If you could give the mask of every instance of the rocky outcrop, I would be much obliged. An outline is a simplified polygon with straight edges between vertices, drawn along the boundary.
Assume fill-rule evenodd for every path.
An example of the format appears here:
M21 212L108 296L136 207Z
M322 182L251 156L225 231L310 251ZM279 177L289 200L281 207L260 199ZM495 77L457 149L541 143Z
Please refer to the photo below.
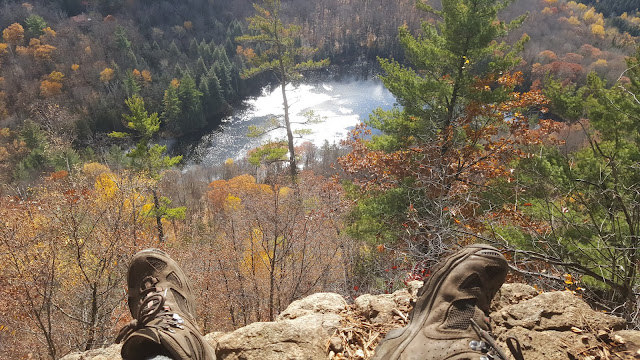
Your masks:
M569 291L550 292L538 294L534 288L520 284L505 284L495 298L492 307L491 319L494 326L493 331L505 348L504 341L509 337L518 338L526 360L566 359L601 358L607 358L604 353L621 350L626 341L614 331L624 329L626 323L623 319L593 310L580 298ZM629 335L640 333L632 332L626 335L629 343L637 340Z
M294 302L282 313L275 322L258 322L236 330L219 338L216 349L216 354L219 359L230 360L291 360L295 359L308 360L318 360L327 358L327 344L332 334L339 328L342 318L340 314L346 310L347 304L342 296L331 293L319 293Z
M376 345L390 328L405 326L412 301L420 284L413 283L409 289L381 295L361 295L349 306L342 296L331 293L318 293L294 302L272 322L258 322L228 333L210 333L205 338L215 347L218 359L231 360L274 359L302 359L307 360L324 359L367 359L372 356ZM629 359L640 358L640 331L623 330L626 324L624 320L592 309L579 297L567 291L542 293L525 284L505 284L494 299L491 308L491 318L498 343L506 347L504 341L511 336L518 338L526 360L569 359L597 359L618 358ZM111 347L65 356L64 360L92 360L119 359L120 344Z

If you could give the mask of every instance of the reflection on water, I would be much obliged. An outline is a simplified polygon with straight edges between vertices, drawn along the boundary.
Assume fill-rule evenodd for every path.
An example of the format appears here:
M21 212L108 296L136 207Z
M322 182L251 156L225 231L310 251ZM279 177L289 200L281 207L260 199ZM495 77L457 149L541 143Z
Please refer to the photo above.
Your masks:
M370 80L336 81L320 82L312 84L302 84L296 87L290 86L286 89L292 122L304 122L304 114L310 110L325 119L322 123L298 127L311 129L313 133L302 139L296 139L296 145L308 140L320 147L325 141L336 143L346 138L348 131L361 121L367 119L372 110L378 107L389 110L393 105L395 100L392 94L376 79ZM235 110L233 115L224 120L221 128L203 136L199 141L193 144L185 151L187 163L192 164L198 163L204 166L220 165L228 158L238 159L245 156L247 151L256 147L267 139L286 139L285 129L279 129L266 135L262 138L248 138L247 133L249 125L263 125L273 117L283 118L282 98L280 86L269 90L265 88L261 96L247 101L243 109ZM291 126L296 130L296 124Z

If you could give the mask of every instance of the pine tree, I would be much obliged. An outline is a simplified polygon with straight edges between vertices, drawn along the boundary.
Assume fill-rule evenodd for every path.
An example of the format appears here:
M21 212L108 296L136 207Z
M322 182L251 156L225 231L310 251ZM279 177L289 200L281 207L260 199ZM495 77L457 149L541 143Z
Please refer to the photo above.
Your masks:
M276 75L281 85L284 111L284 127L287 133L287 140L289 151L290 170L292 179L296 179L297 171L295 149L287 99L285 88L287 84L300 78L302 71L321 68L328 65L329 59L318 61L309 60L305 62L300 62L301 58L309 56L316 50L295 45L296 39L300 36L301 28L295 25L284 25L281 20L281 0L263 0L263 6L254 3L255 15L249 18L249 29L258 33L256 34L239 36L236 41L246 43L252 43L266 47L261 55L254 57L252 66L243 72L243 77L248 78L267 71L271 72Z
M221 87L222 94L226 102L233 102L235 95L232 84L230 72L228 68L222 63L217 62L212 67L213 71L218 79Z
M189 51L189 55L190 57L194 57L197 56L198 52L198 44L196 39L194 38L192 38L191 42L190 40Z
M197 82L198 80L199 82L202 76L207 74L208 70L203 58L199 57L196 63L195 72Z
M171 157L163 155L166 151L166 146L161 146L157 144L151 144L152 137L159 131L160 124L160 120L157 113L148 114L143 98L136 94L125 101L130 114L124 114L125 124L127 128L133 131L133 134L118 132L113 132L108 135L115 138L122 138L134 135L139 139L134 149L130 151L127 155L132 161L132 166L137 170L149 176L153 179L158 180L162 177L162 171L166 169L177 165L181 161L182 156ZM184 213L184 208L168 208L167 198L162 198L158 195L157 188L154 186L150 189L153 196L154 208L150 211L150 215L156 218L156 222L158 234L158 238L160 242L164 241L164 232L162 222L162 218L170 216L179 216Z
M526 36L510 46L500 42L511 28L518 26L525 18L521 16L509 23L498 20L498 12L509 4L512 0L442 0L442 10L436 10L421 0L417 7L436 22L424 21L419 35L414 35L405 27L400 28L399 37L409 63L405 65L393 60L379 59L385 74L381 78L384 84L395 96L400 106L388 111L375 110L367 124L383 132L369 140L358 137L352 142L353 152L341 161L345 169L359 178L377 190L367 192L367 187L354 187L361 190L353 215L352 235L377 243L399 244L396 240L404 238L414 256L437 257L440 251L459 239L466 226L482 217L487 210L481 206L484 194L498 175L508 171L503 168L519 155L513 142L529 131L528 118L522 114L530 107L540 106L544 100L539 92L520 93L514 90L521 80L521 75L511 72L520 62L518 55L527 40ZM512 116L513 122L507 126L505 116Z
M177 60L181 57L182 53L177 46L175 42L176 41L172 41L169 47L169 53L170 55L173 60Z
M206 125L202 108L201 100L202 94L197 88L194 80L188 72L180 81L180 84L178 88L178 94L182 107L180 126L181 131L185 133L191 132L200 129Z
M163 99L163 106L162 119L169 127L175 131L180 130L180 120L182 108L182 103L178 95L179 79L173 79L168 87L165 91Z

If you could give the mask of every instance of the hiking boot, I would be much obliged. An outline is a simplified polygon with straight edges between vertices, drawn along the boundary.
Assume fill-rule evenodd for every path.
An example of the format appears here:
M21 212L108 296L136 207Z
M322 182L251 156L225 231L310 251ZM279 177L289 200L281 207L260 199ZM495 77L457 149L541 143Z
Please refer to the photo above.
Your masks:
M156 249L145 249L135 254L130 264L128 272L128 303L133 320L120 331L115 342L125 341L120 353L125 360L147 359L151 355L164 355L176 360L190 359L199 360L215 359L214 351L200 333L195 320L196 308L191 285L183 270L163 251Z
M491 300L504 282L508 268L506 260L498 250L488 245L471 245L447 258L435 268L431 275L418 293L418 299L412 311L411 320L406 327L390 331L377 348L373 359L380 360L411 359L429 360L462 359L473 360L506 359L506 355L495 343L489 334L490 329L488 316Z

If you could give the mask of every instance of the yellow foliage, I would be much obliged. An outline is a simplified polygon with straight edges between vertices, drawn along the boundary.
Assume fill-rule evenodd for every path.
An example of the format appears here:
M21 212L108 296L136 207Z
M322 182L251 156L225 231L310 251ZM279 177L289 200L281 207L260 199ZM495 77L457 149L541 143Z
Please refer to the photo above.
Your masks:
M114 180L115 175L106 172L97 176L94 186L95 189L99 195L99 199L103 201L112 200L118 190L117 184Z
M171 80L170 85L170 86L174 88L178 88L180 84L180 81L176 78L175 78Z
M82 171L85 175L93 176L97 176L103 173L109 172L109 168L106 166L102 164L95 162L90 162L92 163L88 163L84 164Z
M580 3L577 5L578 9L583 10L587 9L588 6L582 3Z
M139 70L138 69L134 69L132 72L133 77L137 78L135 79L139 79L141 78L141 74Z
M114 70L108 67L101 72L100 73L100 81L105 82L105 83L110 81L113 79L114 75Z
M18 55L25 56L30 54L30 50L26 47L21 46L17 46L16 48L16 52Z
M143 205L141 209L141 213L146 214L147 214L154 208L154 204L152 203L147 203Z
M591 8L583 14L583 19L587 22L589 23L590 21L594 20L596 13L595 14L595 10L593 7Z
M52 71L48 76L48 78L50 81L61 82L64 78L64 74L60 72L56 71Z
M0 55L6 52L7 52L8 44L4 43L0 43Z
M542 14L548 15L553 14L553 10L551 8L547 7L545 7L542 11L541 10Z
M225 165L228 165L229 166L234 164L234 162L233 158L227 158L225 161Z
M186 30L191 30L193 26L193 23L192 22L187 20L188 21L184 21L183 26Z
M31 47L35 47L41 45L41 43L39 39L35 38L31 38L29 42L29 46Z
M35 48L34 55L37 58L43 60L48 60L51 58L51 54L55 49L56 51L56 47L49 45L40 45Z
M544 0L545 2L546 3L552 5L556 3L557 3L558 0Z
M570 24L575 26L580 24L581 23L579 19L575 16L570 16L567 21Z
M147 70L143 70L141 73L142 78L145 83L150 83L152 82L152 78L150 72Z
M597 37L604 38L605 31L603 26L602 25L594 24L591 27L591 31L593 35Z
M80 66L77 64L73 64L72 63L71 68L73 71L77 71L78 70Z
M5 42L9 43L16 44L22 41L24 37L24 28L18 23L14 23L9 26L3 30L3 38Z
M48 97L57 95L61 93L62 85L62 83L54 81L44 80L41 83L40 88L40 92L43 97Z
M231 194L228 194L225 200L223 205L224 209L226 212L235 211L239 210L242 206L240 198Z
M597 61L592 64L596 67L606 67L608 63L606 59L598 59Z
M47 27L42 31L44 31L44 35L43 36L55 37L57 34L54 30L49 27Z
M280 196L285 197L289 194L291 193L291 189L288 187L283 187L279 189L279 194Z

